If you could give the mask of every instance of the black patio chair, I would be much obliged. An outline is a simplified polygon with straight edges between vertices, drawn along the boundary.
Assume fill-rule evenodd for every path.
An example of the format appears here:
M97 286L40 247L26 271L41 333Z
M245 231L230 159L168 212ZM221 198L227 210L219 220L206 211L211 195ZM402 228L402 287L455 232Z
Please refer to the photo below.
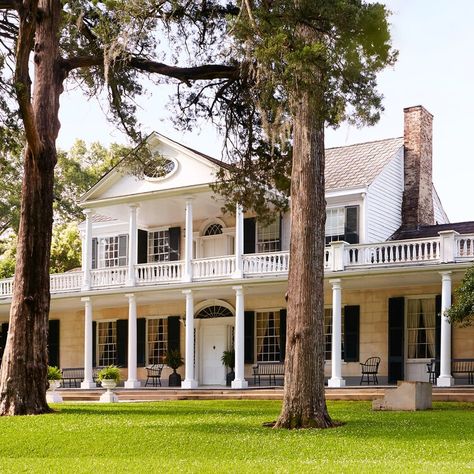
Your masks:
M437 372L437 363L436 359L431 359L431 361L430 362L426 364L427 368L427 372L429 376L429 382L433 384L437 383L436 382Z
M377 377L379 365L381 360L380 357L370 357L364 363L360 363L361 367L361 374L360 386L365 382L369 385L371 383L378 384L378 379Z
M147 379L145 383L145 387L146 386L150 383L153 387L160 386L161 386L161 375L164 364L153 364L145 367L145 368L147 372Z

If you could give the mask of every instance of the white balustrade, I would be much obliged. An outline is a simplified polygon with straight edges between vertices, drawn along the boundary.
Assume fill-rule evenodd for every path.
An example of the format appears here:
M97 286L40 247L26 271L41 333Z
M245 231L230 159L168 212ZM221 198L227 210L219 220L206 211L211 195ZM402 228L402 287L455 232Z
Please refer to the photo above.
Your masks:
M127 281L128 269L127 267L110 267L112 268L100 269L96 269L91 271L91 287L95 288L115 286L125 285L126 281Z
M377 244L348 245L345 249L346 257L345 259L346 267L363 266L361 265L371 266L434 262L439 262L440 258L440 247L439 238L434 238L430 239L422 239L414 240L394 241Z
M456 260L472 260L474 256L474 235L457 235L455 241L456 239Z
M287 273L289 268L289 252L285 252L250 254L244 255L244 263L243 267L244 275L275 273Z
M235 256L231 256L217 257L201 259L196 259L192 261L192 269L193 279L197 280L206 279L210 279L218 277L230 277L235 270Z
M143 264L135 265L135 277L137 284L144 285L152 283L161 282L180 281L183 276L184 262L177 261L175 262L159 262L148 264Z
M10 279L5 279L0 281L0 296L11 296L13 292L13 278L8 278Z
M81 288L83 279L83 271L79 272L71 272L59 274L54 274L50 275L50 289L51 293L55 293L79 290Z
M438 237L434 238L391 241L374 244L366 244L344 245L343 270L360 267L414 265L422 263L441 263L441 239ZM289 268L289 251L282 252L250 254L243 255L243 277L286 274ZM184 281L184 260L175 262L160 262L135 265L134 270L137 285ZM234 277L236 268L235 255L192 260L192 280L215 280ZM127 285L128 267L111 267L103 269L95 269L91 271L91 287L95 289ZM70 272L51 275L50 283L51 293L81 291L83 276L83 272ZM474 234L455 235L455 261L474 261ZM13 278L0 280L0 297L11 297L13 290ZM333 248L329 246L324 251L324 267L326 271L333 271Z

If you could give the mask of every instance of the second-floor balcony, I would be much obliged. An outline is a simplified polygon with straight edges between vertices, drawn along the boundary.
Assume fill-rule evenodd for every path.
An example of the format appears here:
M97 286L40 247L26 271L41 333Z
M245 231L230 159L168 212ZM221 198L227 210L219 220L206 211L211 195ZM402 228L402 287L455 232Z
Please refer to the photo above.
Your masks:
M220 282L232 279L255 279L269 277L287 277L290 257L288 251L247 254L241 255L241 261L234 255L194 259L190 260L190 272L186 268L186 261L171 261L133 265L133 275L130 275L130 266L91 269L87 279L84 271L71 272L50 275L51 294L79 292L86 290L99 290L117 287L156 286L184 282L190 283L208 281ZM451 231L440 233L440 237L410 240L390 241L373 244L348 244L344 242L334 242L325 249L324 268L327 273L373 268L389 268L405 266L422 266L446 263L457 263L474 261L474 235L460 235ZM13 278L0 280L0 298L9 298L13 291Z

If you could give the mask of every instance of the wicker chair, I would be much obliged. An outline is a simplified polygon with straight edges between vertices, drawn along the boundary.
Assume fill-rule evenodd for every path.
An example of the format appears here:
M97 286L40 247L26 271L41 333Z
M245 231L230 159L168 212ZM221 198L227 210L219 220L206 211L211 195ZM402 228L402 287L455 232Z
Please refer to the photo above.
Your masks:
M145 368L147 372L147 379L145 383L145 387L146 386L150 383L153 387L160 386L161 388L161 375L164 364L152 364L154 365L149 365L145 367Z
M365 382L369 385L371 383L378 384L378 379L377 377L379 365L381 360L380 357L370 357L364 363L360 363L361 367L361 374L360 386Z

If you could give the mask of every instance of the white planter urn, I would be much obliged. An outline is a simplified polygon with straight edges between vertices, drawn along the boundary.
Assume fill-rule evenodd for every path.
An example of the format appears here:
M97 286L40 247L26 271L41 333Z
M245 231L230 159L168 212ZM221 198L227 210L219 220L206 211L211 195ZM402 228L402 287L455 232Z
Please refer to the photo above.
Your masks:
M59 403L63 402L62 396L58 393L56 391L60 386L62 381L58 380L49 380L49 388L46 394L46 398L48 403Z
M103 394L102 394L100 398L100 402L109 403L111 403L118 402L118 398L117 395L111 390L116 387L117 383L115 380L111 379L103 379L101 382L102 387L106 389L107 391Z

